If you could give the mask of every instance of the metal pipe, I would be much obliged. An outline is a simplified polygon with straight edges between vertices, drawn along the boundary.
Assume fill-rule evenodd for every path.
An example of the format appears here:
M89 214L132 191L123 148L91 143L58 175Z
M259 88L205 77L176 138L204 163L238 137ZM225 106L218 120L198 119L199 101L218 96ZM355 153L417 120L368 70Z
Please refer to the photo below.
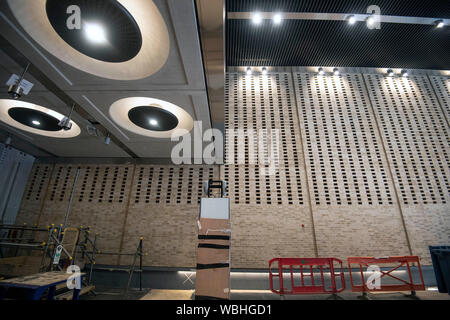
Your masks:
M42 247L42 243L38 244L32 244L20 243L16 243L0 242L0 247L22 247L27 248L38 247Z
M80 170L78 167L76 174L72 188L72 189L69 202L66 213L64 221L63 228L65 228L66 227L69 215L71 206L72 204L74 194L77 181L79 176Z
M18 230L26 230L43 231L48 231L48 229L33 227L29 227L13 225L0 224L0 231L1 229Z

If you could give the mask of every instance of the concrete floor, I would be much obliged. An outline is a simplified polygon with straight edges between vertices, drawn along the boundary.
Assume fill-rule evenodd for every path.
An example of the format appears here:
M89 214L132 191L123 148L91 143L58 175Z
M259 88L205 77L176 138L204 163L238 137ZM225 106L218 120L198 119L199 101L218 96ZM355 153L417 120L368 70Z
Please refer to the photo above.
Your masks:
M96 291L96 296L89 294L81 297L81 300L189 300L192 294L193 290L158 290L144 289L140 291L137 289L131 289L125 298L123 289L99 288ZM283 298L266 290L231 290L231 300L282 300ZM369 300L413 300L408 296L411 292L391 292L389 293L377 293L368 295ZM450 300L450 295L440 293L436 291L417 291L417 300ZM285 296L283 300L326 300L333 298L329 295L319 295L305 295ZM338 297L344 300L360 300L361 293L355 293L348 291L339 294Z

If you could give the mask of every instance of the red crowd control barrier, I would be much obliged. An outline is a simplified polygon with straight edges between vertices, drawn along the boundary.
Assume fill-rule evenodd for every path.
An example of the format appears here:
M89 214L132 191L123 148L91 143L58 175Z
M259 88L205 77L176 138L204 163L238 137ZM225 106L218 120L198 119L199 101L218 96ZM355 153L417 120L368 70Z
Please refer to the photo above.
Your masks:
M307 294L334 294L341 292L345 289L345 283L344 274L342 268L342 261L334 258L275 258L269 261L269 270L270 290L274 293L282 295ZM274 288L274 278L278 278L279 289ZM273 273L274 262L278 262L277 273ZM323 274L329 270L329 277ZM283 272L289 270L288 276ZM336 274L336 268L339 268L339 272Z
M361 292L392 291L412 291L425 290L425 287L419 257L415 256L400 256L396 257L385 257L381 258L369 257L348 257L348 264L350 276L350 280L353 292ZM389 264L391 269L384 271L380 269L378 275L372 275L372 279L370 279L365 277L363 268L367 270L370 266L382 267L383 264ZM359 269L358 273L361 278L360 284L355 284L352 275L352 270L357 264ZM413 280L414 276L411 269L412 264L417 264L420 279ZM406 266L406 270L398 270L398 268ZM376 287L376 279L379 279L379 285ZM369 288L367 281L370 281L371 285ZM398 275L394 275L393 273L398 273ZM399 277L403 274L403 278Z

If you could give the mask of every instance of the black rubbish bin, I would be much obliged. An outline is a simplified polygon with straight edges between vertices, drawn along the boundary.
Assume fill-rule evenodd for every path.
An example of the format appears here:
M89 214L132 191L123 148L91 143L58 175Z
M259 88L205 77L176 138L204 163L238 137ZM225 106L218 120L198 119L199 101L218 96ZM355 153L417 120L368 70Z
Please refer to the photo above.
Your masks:
M439 292L442 293L448 293L450 296L450 246L429 246L432 261L435 275Z

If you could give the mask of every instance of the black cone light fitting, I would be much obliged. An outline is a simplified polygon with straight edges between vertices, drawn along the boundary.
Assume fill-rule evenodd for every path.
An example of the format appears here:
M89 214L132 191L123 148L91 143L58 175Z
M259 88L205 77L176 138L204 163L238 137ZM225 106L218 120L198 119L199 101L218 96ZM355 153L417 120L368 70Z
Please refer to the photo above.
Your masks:
M53 28L63 40L76 50L90 57L101 61L118 63L130 60L138 54L142 46L142 36L138 25L130 13L117 0L46 0L46 10L48 18ZM80 28L74 27L68 28L68 20L69 16L66 11L69 6L76 6L80 8L80 13L81 21Z
M26 126L36 129L48 131L57 131L61 130L58 119L48 114L34 109L18 107L13 107L8 110L9 116L16 121Z
M157 131L168 131L173 129L177 127L178 123L178 119L175 115L168 111L164 109L154 106L140 106L129 109L128 116L131 122L140 127L148 130Z

